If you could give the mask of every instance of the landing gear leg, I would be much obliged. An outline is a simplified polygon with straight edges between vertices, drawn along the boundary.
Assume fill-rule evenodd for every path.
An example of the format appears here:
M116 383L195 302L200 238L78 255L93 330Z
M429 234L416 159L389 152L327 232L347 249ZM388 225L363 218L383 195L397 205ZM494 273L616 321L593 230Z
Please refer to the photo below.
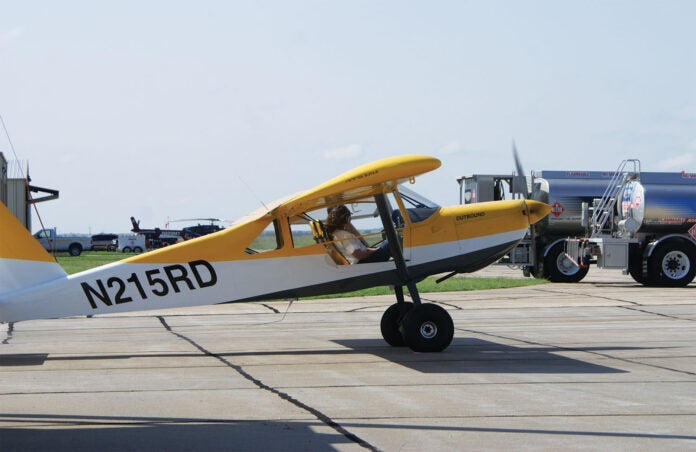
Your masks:
M402 284L395 286L397 302L389 307L383 315L381 322L381 332L386 342L393 346L401 346L406 345L414 351L419 352L439 352L445 349L452 341L454 330L452 318L444 308L430 303L422 304L415 281L410 275L399 242L394 225L391 219L388 203L384 194L377 194L375 200L380 214L395 265L397 274ZM406 302L404 298L403 285L407 287L414 303Z

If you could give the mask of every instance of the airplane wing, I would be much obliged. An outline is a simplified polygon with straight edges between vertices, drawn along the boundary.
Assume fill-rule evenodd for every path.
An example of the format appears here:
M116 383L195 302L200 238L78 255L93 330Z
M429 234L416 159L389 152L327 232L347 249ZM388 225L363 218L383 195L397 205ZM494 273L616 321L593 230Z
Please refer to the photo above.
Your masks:
M276 206L289 216L303 212L315 210L330 204L343 203L349 203L354 200L361 199L385 191L385 187L393 188L397 185L414 177L439 168L441 163L438 159L423 155L406 155L379 160L356 168L332 179L312 189L302 193Z

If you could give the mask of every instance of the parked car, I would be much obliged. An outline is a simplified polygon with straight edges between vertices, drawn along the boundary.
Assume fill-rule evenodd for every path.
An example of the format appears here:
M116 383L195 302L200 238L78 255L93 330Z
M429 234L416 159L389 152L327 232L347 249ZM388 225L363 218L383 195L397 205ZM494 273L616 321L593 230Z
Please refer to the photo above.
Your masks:
M110 233L102 233L100 234L96 234L91 236L92 242L91 250L98 250L115 251L118 247L118 235Z

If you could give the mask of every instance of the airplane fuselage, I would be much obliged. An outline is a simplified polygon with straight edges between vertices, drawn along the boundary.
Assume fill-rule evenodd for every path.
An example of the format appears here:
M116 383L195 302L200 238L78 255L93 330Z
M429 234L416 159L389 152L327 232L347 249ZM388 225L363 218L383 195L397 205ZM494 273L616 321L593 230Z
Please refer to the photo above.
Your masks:
M248 229L259 229L252 222L205 237L101 267L25 288L0 296L0 319L4 321L100 314L268 299L291 298L356 290L374 286L399 284L400 278L393 261L366 264L338 265L332 261L320 244L293 249L292 240L284 240L285 246L262 253L246 254L241 237L249 235ZM411 277L419 280L429 275L452 271L471 272L486 266L500 258L523 238L530 223L546 213L535 202L520 200L441 208L424 221L408 224L400 230L404 257ZM196 249L195 259L189 250Z

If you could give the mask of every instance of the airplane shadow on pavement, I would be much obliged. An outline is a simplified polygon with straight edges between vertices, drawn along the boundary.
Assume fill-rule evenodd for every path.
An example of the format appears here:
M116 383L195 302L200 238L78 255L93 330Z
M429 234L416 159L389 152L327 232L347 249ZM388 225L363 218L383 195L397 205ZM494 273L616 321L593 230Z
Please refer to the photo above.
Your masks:
M533 346L517 347L474 338L454 338L452 343L443 353L413 353L407 348L386 346L383 340L375 339L341 340L335 342L352 350L371 353L385 359L423 373L524 373L557 374L570 373L577 374L622 373L626 371L564 356L558 353L578 352L601 353L623 350L636 350L641 348L635 347L590 347L566 349L552 346Z
M214 353L214 355L230 359L246 356L275 356L346 355L359 353L370 354L423 373L524 373L571 374L623 373L627 371L564 356L560 353L578 353L605 354L615 351L638 350L643 348L637 347L610 346L600 347L576 347L569 349L550 346L530 346L518 347L472 338L455 338L449 348L441 353L415 353L404 347L393 347L386 345L382 339L353 339L332 341L346 349L251 351L246 352ZM194 357L202 355L194 353L166 353L150 354L67 356L52 357L46 353L23 354L0 354L0 366L41 366L45 361L58 360L82 360L121 359L154 357Z
M93 416L6 414L0 414L0 421L20 424L12 428L0 428L0 449L6 452L15 451L98 451L152 450L185 451L205 450L209 451L240 450L297 450L334 451L341 445L353 443L350 439L333 431L317 432L322 426L320 421L234 420L164 418L130 416L126 417L110 416ZM52 428L39 428L50 424Z

